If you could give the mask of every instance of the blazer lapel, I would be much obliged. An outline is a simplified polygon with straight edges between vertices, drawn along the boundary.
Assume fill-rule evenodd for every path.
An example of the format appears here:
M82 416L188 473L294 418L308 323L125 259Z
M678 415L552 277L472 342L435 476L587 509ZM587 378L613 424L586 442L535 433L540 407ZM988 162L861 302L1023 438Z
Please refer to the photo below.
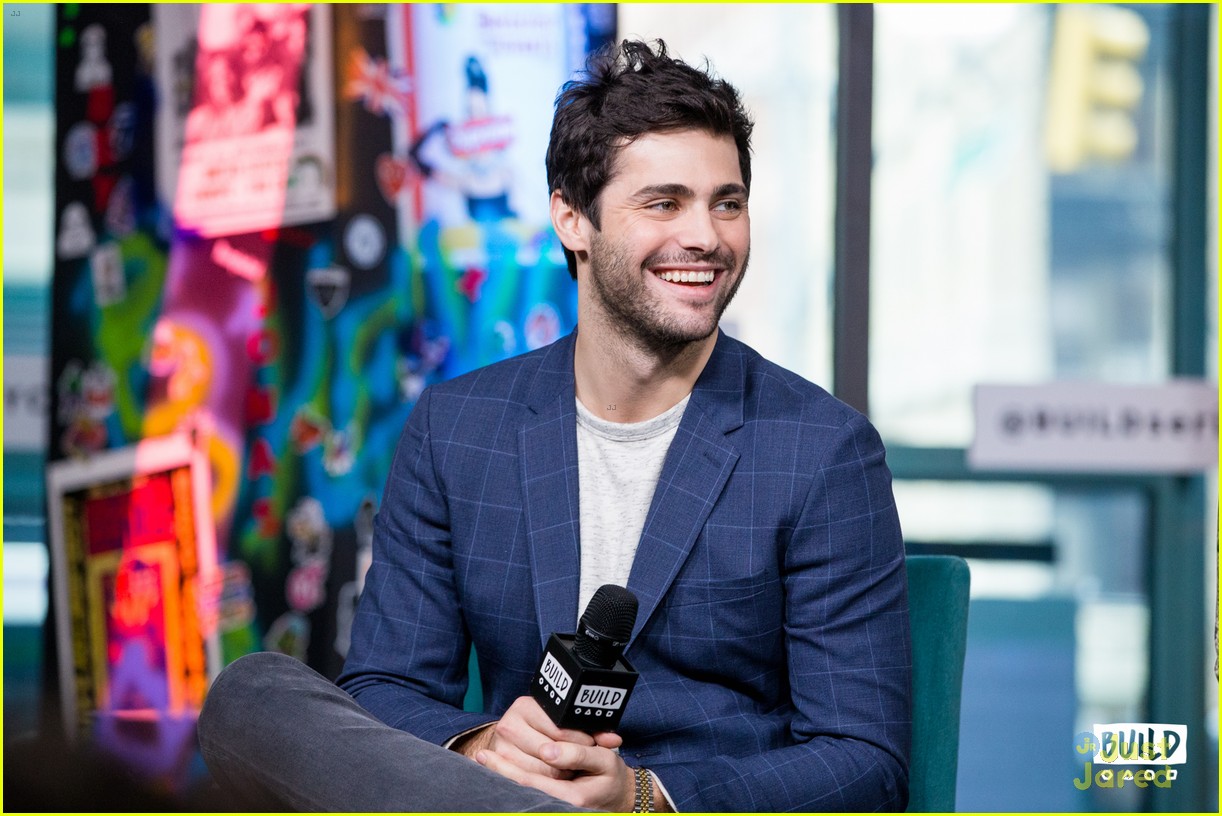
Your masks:
M579 575L579 490L573 362L574 334L553 345L541 363L528 397L528 405L535 414L519 431L519 456L526 528L534 582L534 599L538 617L541 647L552 632L573 632L577 618Z
M743 423L744 366L741 346L720 333L712 356L693 389L692 396L669 450L648 512L628 584L640 601L634 639L657 608L691 550L740 456L726 436ZM577 615L580 568L579 485L573 367L574 333L553 345L541 363L526 401L534 414L519 431L519 454L525 517L541 646L553 632L574 632Z
M742 425L744 382L741 348L720 333L714 352L693 389L692 396L666 457L642 533L628 583L640 602L633 638L638 634L655 611L693 547L739 458L738 452L725 435Z

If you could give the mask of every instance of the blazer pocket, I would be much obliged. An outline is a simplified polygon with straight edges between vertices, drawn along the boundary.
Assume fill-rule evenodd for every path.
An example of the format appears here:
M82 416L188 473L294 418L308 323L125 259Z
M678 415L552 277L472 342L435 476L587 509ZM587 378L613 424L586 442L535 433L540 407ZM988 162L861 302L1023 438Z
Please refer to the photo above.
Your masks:
M677 578L672 584L668 593L667 605L673 608L697 605L722 604L732 604L749 600L765 592L775 584L775 579L763 574L729 579L709 579Z
M670 658L685 666L683 670L694 674L722 676L745 682L744 677L760 678L776 667L783 640L783 592L779 579L762 573L738 578L713 580L695 579L677 579L671 586L666 602L660 609L659 624L667 635L667 644L675 650Z

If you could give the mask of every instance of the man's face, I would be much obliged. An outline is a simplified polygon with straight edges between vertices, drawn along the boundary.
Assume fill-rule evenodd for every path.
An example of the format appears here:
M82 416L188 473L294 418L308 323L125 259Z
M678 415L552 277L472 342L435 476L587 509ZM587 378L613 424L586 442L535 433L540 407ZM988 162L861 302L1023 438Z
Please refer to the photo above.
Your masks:
M588 279L579 290L593 316L602 315L610 328L650 348L678 346L708 338L716 329L721 316L736 292L746 268L750 243L747 192L742 180L735 143L730 136L715 136L701 129L644 135L620 150L615 175L600 194L601 228L590 235Z

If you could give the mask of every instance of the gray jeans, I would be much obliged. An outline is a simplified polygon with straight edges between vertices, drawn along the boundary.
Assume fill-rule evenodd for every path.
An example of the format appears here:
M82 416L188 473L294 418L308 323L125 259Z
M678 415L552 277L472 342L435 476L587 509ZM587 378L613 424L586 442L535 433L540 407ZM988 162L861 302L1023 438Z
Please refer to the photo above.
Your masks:
M242 657L224 670L209 690L199 722L199 739L205 762L219 785L243 808L248 810L450 812L574 811L581 809L501 777L468 758L382 724L334 684L294 658L263 651Z

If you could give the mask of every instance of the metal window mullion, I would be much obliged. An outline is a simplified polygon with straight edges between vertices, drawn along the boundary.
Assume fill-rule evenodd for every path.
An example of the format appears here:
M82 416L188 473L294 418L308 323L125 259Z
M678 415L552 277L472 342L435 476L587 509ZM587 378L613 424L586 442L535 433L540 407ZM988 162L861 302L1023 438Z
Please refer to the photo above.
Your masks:
M870 234L871 226L873 44L874 12L870 4L849 4L837 6L839 43L836 130L835 263L833 277L833 373L833 393L840 399L868 415Z
M1187 724L1187 764L1172 787L1149 798L1152 809L1165 812L1206 811L1216 807L1216 779L1207 770L1209 752L1205 731L1205 688L1206 653L1202 613L1205 607L1205 502L1203 477L1168 478L1156 494L1149 566L1150 608L1149 688L1148 705L1150 721ZM1172 82L1173 130L1171 240L1171 332L1170 369L1173 376L1205 376L1206 296L1206 172L1210 8L1206 6L1179 6L1174 15L1168 73Z

